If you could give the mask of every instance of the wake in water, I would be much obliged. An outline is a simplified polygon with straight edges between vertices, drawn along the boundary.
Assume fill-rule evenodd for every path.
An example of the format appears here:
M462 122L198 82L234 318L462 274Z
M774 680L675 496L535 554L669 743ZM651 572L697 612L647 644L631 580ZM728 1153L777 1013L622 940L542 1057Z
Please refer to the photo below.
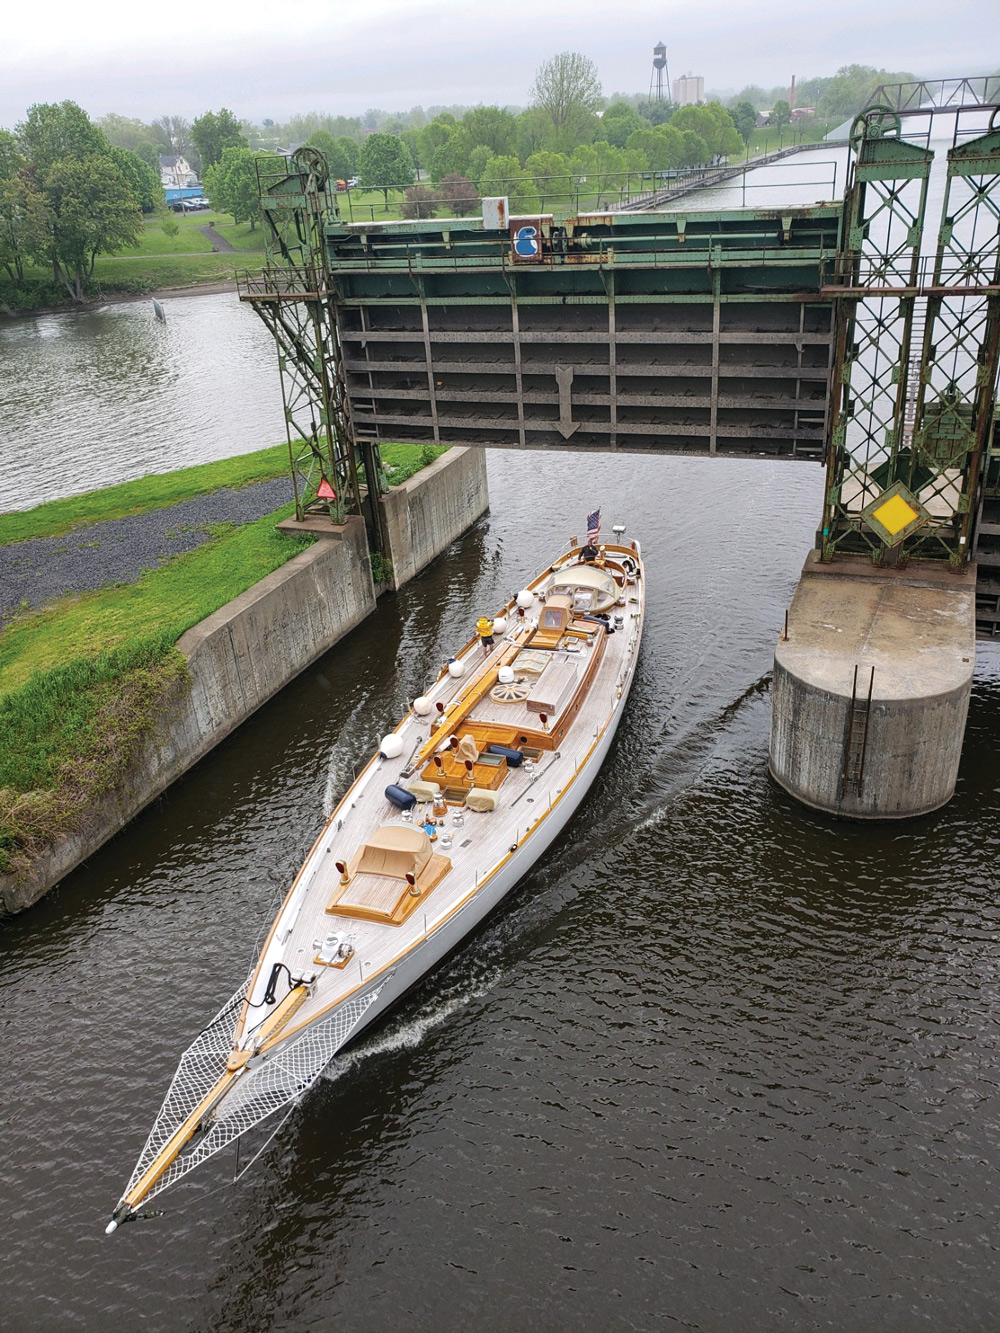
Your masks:
M323 1072L322 1078L332 1081L336 1081L372 1058L383 1054L418 1048L431 1032L445 1024L454 1015L474 1001L485 997L501 977L498 971L492 976L469 981L458 994L440 999L428 1009L424 1009L420 1014L404 1020L388 1031L379 1031L343 1054L337 1054Z

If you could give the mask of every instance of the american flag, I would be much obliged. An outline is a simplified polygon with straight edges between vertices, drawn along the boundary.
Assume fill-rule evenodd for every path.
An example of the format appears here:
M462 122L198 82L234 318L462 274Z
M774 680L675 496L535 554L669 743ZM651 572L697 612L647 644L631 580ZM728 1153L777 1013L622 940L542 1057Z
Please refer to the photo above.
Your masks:
M590 545L596 544L600 534L600 521L601 511L598 509L590 514L587 519L587 540Z

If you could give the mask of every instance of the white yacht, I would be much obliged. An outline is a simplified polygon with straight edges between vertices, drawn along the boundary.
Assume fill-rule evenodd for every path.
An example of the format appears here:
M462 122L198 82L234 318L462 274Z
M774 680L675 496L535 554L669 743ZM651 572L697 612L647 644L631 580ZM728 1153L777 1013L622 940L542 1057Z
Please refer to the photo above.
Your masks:
M287 894L245 985L228 1001L184 1054L131 1178L107 1228L108 1233L195 1167L268 1118L291 1109L340 1049L380 1016L478 926L561 833L588 791L612 743L634 676L644 618L644 585L640 548L616 526L614 544L572 544L496 615L479 619L476 635L457 652L367 763L326 824Z

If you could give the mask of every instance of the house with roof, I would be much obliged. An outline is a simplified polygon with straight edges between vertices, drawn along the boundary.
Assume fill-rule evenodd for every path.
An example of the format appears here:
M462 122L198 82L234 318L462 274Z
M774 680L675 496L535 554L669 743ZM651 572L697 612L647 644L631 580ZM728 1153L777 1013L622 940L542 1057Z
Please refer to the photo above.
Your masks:
M162 186L166 189L182 189L200 185L198 174L182 155L164 155L160 154L159 159Z

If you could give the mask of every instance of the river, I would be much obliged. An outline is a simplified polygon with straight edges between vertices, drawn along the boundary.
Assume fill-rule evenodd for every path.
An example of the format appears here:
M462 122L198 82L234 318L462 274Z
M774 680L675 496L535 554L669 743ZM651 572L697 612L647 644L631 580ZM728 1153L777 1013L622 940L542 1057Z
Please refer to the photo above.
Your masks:
M3 1329L299 1330L348 1321L358 1329L587 1328L993 1330L997 1323L1000 1126L1000 905L998 901L1000 669L995 647L982 645L957 796L943 812L895 827L841 825L797 806L768 780L766 766L772 651L820 510L822 475L812 464L490 452L491 512L474 529L245 725L34 909L0 925L5 1077L0 1199L5 1225ZM547 559L596 505L645 544L649 614L634 690L609 760L571 827L471 941L327 1074L239 1187L221 1157L162 1198L165 1215L102 1235L183 1047L242 980L260 932L351 768L475 623ZM221 297L170 302L166 332L204 301L215 346L244 336L244 313Z

